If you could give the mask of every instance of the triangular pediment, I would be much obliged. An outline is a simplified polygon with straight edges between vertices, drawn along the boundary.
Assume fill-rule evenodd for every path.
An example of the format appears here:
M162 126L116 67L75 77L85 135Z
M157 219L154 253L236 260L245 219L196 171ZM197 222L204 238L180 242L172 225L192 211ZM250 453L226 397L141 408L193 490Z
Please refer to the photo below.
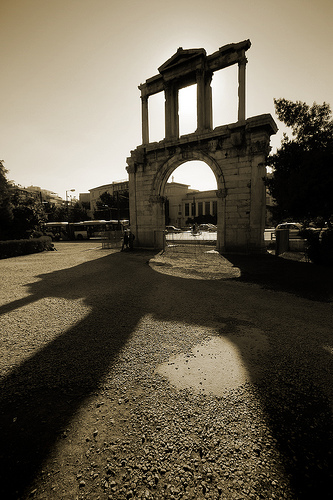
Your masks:
M159 72L162 73L176 66L180 66L189 62L198 57L206 56L206 52L204 48L192 49L183 49L181 46L174 55L170 58L162 65L158 69Z

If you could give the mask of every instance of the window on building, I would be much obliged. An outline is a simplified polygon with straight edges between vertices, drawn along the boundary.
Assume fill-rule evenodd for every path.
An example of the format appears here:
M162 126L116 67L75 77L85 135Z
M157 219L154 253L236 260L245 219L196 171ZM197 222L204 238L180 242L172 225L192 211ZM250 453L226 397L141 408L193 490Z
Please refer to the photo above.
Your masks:
M192 202L192 217L196 216L196 203L194 202Z
M217 215L217 201L213 201L213 214L211 215Z
M185 203L185 216L189 216L189 203Z
M198 202L198 213L199 217L201 215L203 215L203 202Z
M211 202L207 201L205 203L205 215L209 215L210 213L210 203Z

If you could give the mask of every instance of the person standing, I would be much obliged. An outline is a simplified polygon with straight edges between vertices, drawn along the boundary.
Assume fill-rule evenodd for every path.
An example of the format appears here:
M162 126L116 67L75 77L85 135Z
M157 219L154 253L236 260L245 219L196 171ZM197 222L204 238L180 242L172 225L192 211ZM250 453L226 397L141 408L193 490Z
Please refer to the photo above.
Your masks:
M125 248L127 249L129 245L129 237L128 230L125 229L124 232L122 246L121 250L122 252Z
M134 241L135 237L133 233L129 230L128 239L129 249L132 250L133 250Z

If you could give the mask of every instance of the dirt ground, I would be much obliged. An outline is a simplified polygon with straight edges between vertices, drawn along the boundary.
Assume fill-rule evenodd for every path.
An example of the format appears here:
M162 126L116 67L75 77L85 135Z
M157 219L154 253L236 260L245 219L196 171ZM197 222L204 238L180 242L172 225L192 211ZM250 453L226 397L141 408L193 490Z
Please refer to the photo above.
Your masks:
M332 479L333 408L332 271L287 256L221 256L211 248L186 250L173 248L163 253L101 249L101 244L89 242L73 243L59 242L56 251L0 261L2 284L0 292L1 346L0 481L1 498L28 500L71 499L283 499L329 498Z

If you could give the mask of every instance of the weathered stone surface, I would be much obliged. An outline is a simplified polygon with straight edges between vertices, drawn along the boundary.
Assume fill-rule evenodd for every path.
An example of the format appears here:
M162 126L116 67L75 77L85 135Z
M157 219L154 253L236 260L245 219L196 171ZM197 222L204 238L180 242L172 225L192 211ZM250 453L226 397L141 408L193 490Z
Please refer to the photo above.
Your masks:
M162 248L165 223L165 186L172 172L185 161L196 160L204 161L212 170L217 180L217 216L218 222L217 247L218 251L259 252L264 251L265 191L264 179L266 158L269 151L270 135L275 134L278 129L270 114L266 114L245 119L245 53L251 46L249 39L237 44L230 44L223 47L208 57L204 49L178 49L177 53L159 68L159 75L151 78L140 86L142 102L142 133L143 144L135 149L127 160L129 179L131 228L136 237L135 242L136 247ZM212 94L210 85L213 72L237 63L239 67L238 80L238 122L212 129ZM178 91L193 83L197 83L197 129L195 133L179 137ZM166 100L165 117L166 138L159 142L149 143L148 110L148 97L160 91L164 91ZM231 218L233 223L229 225Z

